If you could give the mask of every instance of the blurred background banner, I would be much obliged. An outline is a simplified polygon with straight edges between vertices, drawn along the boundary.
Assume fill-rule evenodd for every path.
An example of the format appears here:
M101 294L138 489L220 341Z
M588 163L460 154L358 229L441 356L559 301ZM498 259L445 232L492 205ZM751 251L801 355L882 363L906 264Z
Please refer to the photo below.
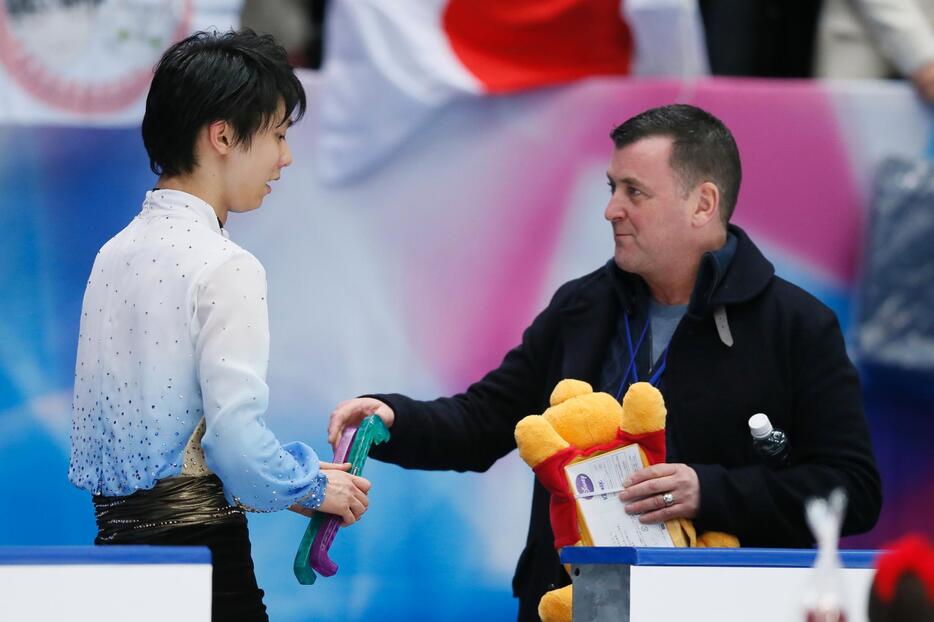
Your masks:
M362 168L340 184L325 183L322 114L327 78L304 71L310 114L289 133L295 161L258 212L230 218L231 238L258 256L267 269L272 333L269 424L282 440L305 439L329 459L325 433L328 415L337 401L368 392L401 391L424 399L459 391L497 364L560 283L595 269L611 256L613 241L602 211L608 198L604 175L612 147L608 134L616 124L649 107L678 101L700 105L722 119L735 133L743 158L745 179L734 221L748 230L783 274L832 306L850 337L874 172L884 158L923 159L933 119L907 84L885 82L840 83L706 78L688 81L604 77L496 97L458 98L441 107L386 158ZM0 544L88 544L95 532L91 500L66 481L75 344L82 293L96 250L138 213L144 194L154 183L137 127L99 127L99 117L81 122L68 125L0 123L0 500ZM250 516L257 572L273 620L509 620L516 615L509 582L526 533L533 475L513 453L484 474L410 472L371 461L365 474L374 481L370 509L362 523L339 533L332 551L340 573L311 587L298 586L290 569L306 520L288 512ZM866 377L865 389L869 420L884 482L885 501L879 526L846 545L872 548L911 529L933 535L934 471L932 404L904 388L895 391ZM361 122L360 145L369 139Z
M141 119L153 67L168 46L196 30L210 28L223 30L239 26L241 0L5 0L0 3L0 123L111 125L118 124L137 125Z

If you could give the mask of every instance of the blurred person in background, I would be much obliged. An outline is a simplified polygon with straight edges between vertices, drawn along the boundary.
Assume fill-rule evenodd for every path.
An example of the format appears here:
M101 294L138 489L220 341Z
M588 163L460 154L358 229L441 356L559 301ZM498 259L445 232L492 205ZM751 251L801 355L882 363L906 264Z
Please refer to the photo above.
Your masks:
M241 25L258 32L270 34L286 49L291 65L313 69L319 69L323 61L324 19L327 0L280 0L273 2L266 0L245 0L241 13Z
M824 0L824 8L819 21L815 70L816 77L857 79L880 78L909 78L920 95L927 102L934 102L934 0Z
M712 75L782 78L807 78L812 76L816 26L821 4L820 0L698 0L703 22Z

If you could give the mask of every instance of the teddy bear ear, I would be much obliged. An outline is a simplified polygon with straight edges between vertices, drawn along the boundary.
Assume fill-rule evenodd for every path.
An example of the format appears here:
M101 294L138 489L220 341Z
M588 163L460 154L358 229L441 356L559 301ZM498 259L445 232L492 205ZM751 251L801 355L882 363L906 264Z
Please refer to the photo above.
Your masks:
M623 412L623 430L632 434L640 434L664 429L667 412L662 394L655 387L646 382L639 382L631 385L624 396L622 404Z
M557 384L550 397L550 405L555 406L564 402L574 397L585 394L594 393L591 385L583 381L571 379L564 379Z

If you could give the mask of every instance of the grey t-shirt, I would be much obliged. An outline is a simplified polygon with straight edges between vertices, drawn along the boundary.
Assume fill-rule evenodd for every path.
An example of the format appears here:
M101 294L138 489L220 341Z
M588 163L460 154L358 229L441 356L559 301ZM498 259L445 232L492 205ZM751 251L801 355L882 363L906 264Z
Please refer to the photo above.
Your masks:
M651 339L653 368L669 342L681 319L686 312L688 305L667 305L657 302L653 297L649 305L649 315L651 327Z

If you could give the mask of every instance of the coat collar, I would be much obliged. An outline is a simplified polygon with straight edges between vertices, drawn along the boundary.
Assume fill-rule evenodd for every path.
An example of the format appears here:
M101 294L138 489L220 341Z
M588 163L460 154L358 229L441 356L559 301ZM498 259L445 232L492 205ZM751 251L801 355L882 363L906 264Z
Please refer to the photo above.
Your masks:
M637 322L643 322L649 294L647 285L639 276L620 270L611 258L604 267L580 279L575 292L560 309L565 321L563 325L565 354L561 377L585 379L592 382L597 379L602 358L594 354L604 352L608 343L615 335L617 319L621 310L633 315ZM712 313L717 307L744 302L753 299L767 287L774 274L774 268L741 228L731 224L728 230L732 237L725 248L704 256L689 311L693 315L699 316Z
M743 230L736 225L729 225L729 232L736 236L737 244L734 258L720 281L710 293L705 305L708 309L723 305L738 304L752 299L759 295L770 283L775 273L773 264L766 258Z
M774 267L762 254L744 231L736 225L729 225L727 242L723 248L703 254L689 305L689 314L700 316L719 306L741 303L754 298L766 287L774 275ZM631 314L638 314L647 304L649 294L647 285L640 276L620 270L612 259L603 267L608 281L611 285L623 310Z

